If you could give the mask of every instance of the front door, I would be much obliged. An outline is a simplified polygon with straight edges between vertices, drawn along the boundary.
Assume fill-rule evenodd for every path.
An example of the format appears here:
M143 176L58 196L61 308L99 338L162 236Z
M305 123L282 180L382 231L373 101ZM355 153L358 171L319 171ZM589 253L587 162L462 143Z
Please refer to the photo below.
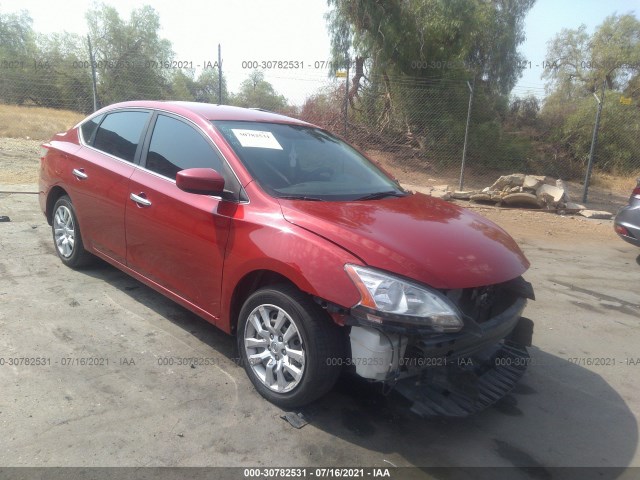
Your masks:
M224 169L220 156L203 134L193 125L169 115L159 114L155 121L147 153L143 159L143 169L137 169L131 177L125 219L127 242L127 264L133 270L214 316L219 319L222 272L226 245L229 233L230 218L218 212L225 200L213 196L190 193L180 190L175 183L176 173L182 169L198 167L210 167L222 173Z

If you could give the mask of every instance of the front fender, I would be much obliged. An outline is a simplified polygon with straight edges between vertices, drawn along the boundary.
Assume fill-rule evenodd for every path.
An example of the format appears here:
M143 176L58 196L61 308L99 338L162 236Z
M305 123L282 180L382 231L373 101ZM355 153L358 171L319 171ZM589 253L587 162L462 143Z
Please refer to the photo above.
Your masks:
M306 230L284 221L273 224L257 223L233 220L223 270L223 283L221 295L222 311L220 326L224 331L231 332L234 321L231 317L233 295L236 287L242 279L253 272L260 271L273 272L291 281L300 290L338 305L348 308L356 304L360 299L360 294L344 270L345 263L362 263L359 259L340 247Z

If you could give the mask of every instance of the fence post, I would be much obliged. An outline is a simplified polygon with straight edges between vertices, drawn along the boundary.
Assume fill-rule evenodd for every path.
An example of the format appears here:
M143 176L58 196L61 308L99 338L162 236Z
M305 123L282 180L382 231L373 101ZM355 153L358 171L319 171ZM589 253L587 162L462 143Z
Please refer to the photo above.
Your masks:
M98 110L97 85L96 78L95 63L93 55L92 48L90 40L90 37L87 33L87 38L89 54L92 74L92 80L93 102L93 110L94 112Z
M344 136L345 140L347 139L348 129L348 115L349 93L349 72L350 60L348 56L346 58L346 67L345 90L344 114Z
M218 44L218 80L219 84L218 95L218 104L221 105L223 104L222 93L222 70L221 49L221 44Z
M595 92L593 94L598 104L590 151L588 164L584 183L584 187L582 200L583 204L587 202L588 192L595 154L595 151L597 144L600 120L604 99L605 87L605 83L603 80L601 93L602 99L599 99Z
M463 190L464 182L464 172L466 159L467 143L471 112L474 93L475 85L475 76L474 76L472 86L468 81L466 82L470 92L469 96L468 111L466 123L464 141L461 168L459 183L459 190Z

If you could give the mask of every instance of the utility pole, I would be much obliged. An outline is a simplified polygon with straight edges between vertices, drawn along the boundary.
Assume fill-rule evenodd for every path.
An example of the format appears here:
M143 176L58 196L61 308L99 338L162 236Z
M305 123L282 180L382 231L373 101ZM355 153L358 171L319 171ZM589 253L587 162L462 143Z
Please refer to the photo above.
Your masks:
M219 83L218 88L219 86L218 93L218 105L222 105L223 101L222 96L222 67L221 50L221 46L222 45L218 44L218 81Z
M350 60L348 54L345 56L346 60L346 69L345 88L345 92L344 115L344 135L345 140L347 139L348 127L348 115L349 93L349 74Z
M584 187L582 200L583 204L587 202L589 185L594 161L595 151L597 144L601 113L603 107L605 88L605 82L603 79L601 91L601 99L597 96L595 92L593 94L598 104L590 151L588 164L584 183Z
M464 172L466 160L467 145L470 120L473 98L474 94L475 82L475 75L473 79L473 84L471 84L467 81L467 85L470 92L468 107L468 111L465 130L461 168L459 183L459 190L462 190L464 185Z
M97 85L96 78L95 63L93 55L91 42L90 37L87 33L87 39L89 52L90 60L92 75L92 80L93 102L93 110L94 112L98 110Z

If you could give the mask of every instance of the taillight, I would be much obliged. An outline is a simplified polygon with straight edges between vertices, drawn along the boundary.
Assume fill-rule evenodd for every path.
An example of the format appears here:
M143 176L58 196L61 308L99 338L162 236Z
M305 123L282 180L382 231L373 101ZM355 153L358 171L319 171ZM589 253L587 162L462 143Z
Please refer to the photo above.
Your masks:
M617 225L614 225L614 229L617 234L625 236L629 236L629 232L628 231L624 226L615 224Z

